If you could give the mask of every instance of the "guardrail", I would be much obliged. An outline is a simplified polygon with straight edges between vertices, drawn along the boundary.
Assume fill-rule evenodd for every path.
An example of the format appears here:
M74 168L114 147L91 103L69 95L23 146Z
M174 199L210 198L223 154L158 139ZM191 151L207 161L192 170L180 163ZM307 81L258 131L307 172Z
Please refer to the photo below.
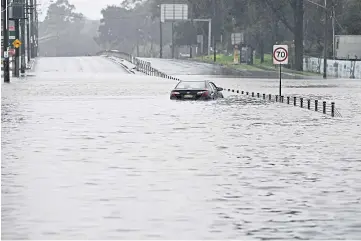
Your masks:
M255 98L260 98L266 101L285 103L290 105L297 106L301 108L305 108L328 115L332 117L342 117L339 111L335 106L335 102L332 102L328 105L326 101L314 100L307 98L296 96L283 96L261 93L250 92L241 90L229 89L223 89L229 92L244 94L247 96ZM97 53L100 55L107 55L112 54L112 55L126 60L130 62L136 66L137 70L151 76L155 76L175 80L180 81L180 79L174 77L166 74L152 67L150 62L141 60L127 53L122 52L115 50L109 50Z
M136 70L144 73L150 76L155 76L163 78L175 80L180 81L180 79L176 78L158 70L152 67L150 62L139 59L127 53L118 51L116 50L105 50L107 51L103 51L96 53L99 55L108 55L118 57L127 61L135 65L136 66Z

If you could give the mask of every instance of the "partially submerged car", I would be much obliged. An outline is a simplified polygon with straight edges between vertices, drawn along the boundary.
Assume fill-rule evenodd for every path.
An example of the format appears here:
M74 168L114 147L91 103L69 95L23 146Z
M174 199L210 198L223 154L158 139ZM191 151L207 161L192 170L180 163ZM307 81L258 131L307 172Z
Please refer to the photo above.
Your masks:
M223 88L219 87L217 87L214 83L207 80L202 80L204 81L180 81L171 92L170 95L170 99L173 100L214 100L220 98L224 98L224 97L222 93Z

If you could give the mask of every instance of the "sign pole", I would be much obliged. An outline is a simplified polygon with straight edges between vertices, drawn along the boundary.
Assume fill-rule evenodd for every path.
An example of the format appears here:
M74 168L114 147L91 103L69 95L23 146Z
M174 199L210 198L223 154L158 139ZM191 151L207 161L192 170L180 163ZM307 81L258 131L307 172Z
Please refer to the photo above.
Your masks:
M278 65L279 65L279 99L281 103L282 87L282 69L281 65L286 64L288 64L288 54L289 56L288 49L288 45L274 45L273 48L273 64Z
M281 103L281 94L282 80L282 75L281 66L282 66L280 63L279 68L279 99Z
M15 47L15 54L14 69L13 76L15 77L19 77L19 55L20 53L19 48ZM15 38L18 39L19 39L19 19L16 19L14 20L15 24Z

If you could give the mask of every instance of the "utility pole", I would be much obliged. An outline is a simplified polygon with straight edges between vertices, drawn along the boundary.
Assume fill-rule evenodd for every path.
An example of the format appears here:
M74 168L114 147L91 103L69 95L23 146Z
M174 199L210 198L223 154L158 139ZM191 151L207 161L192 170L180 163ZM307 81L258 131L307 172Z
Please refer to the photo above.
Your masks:
M192 49L193 41L194 33L193 29L194 31L193 12L193 4L194 3L190 2L190 8L191 24L191 31L190 46L190 58L192 58L193 51Z
M34 38L33 40L34 44L34 57L38 57L38 21L37 4L37 0L33 0L33 6L34 24Z
M324 0L324 8L325 18L324 35L324 55L323 78L326 79L327 77L327 47L328 45L327 40L327 36L328 18L327 1L328 0Z
M10 81L9 61L8 50L9 37L8 30L8 0L2 0L2 13L3 29L2 27L3 35L3 52L2 54L4 58L3 61L4 81L5 83L9 83Z
M35 56L35 47L34 49L35 41L34 36L35 30L34 32L35 26L35 11L34 0L30 0L30 14L31 12L30 19L31 19L30 24L30 48L31 58L34 58Z
M31 57L31 51L30 34L30 26L31 18L30 11L29 0L26 0L26 13L27 19L26 24L26 28L27 36L26 34L27 39L26 42L27 42L26 46L27 50L27 61L29 64Z
M15 59L14 63L13 76L15 77L19 77L19 54L20 50L19 48L15 48ZM20 33L19 24L19 19L14 19L15 25L15 39L19 39L19 31Z
M216 61L216 44L215 31L215 27L213 31L212 30L213 34L213 57L215 63ZM213 22L216 23L215 19L216 17L216 5L215 0L212 0L213 8ZM213 26L217 25L215 24L211 25Z
M22 44L20 47L21 57L21 67L20 65L21 74L25 74L26 65L26 61L25 56L26 51L25 34L25 19L26 13L25 4L25 0L21 0L23 1L21 3L24 9L24 17L19 20L20 22L20 40Z

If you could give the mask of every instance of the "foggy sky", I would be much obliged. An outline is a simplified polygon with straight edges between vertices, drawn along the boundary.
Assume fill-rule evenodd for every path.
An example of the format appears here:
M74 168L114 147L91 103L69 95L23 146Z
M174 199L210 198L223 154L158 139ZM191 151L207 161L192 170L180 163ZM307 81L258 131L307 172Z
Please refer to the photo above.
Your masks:
M85 15L87 18L92 19L100 19L101 17L101 12L100 14L101 9L106 7L108 5L118 5L123 1L121 0L69 0L69 3L74 5L76 8L76 12L79 12ZM39 1L42 6L42 11L43 9L41 16L40 15L38 19L43 20L44 17L45 19L47 8L49 5L51 0L41 0Z

